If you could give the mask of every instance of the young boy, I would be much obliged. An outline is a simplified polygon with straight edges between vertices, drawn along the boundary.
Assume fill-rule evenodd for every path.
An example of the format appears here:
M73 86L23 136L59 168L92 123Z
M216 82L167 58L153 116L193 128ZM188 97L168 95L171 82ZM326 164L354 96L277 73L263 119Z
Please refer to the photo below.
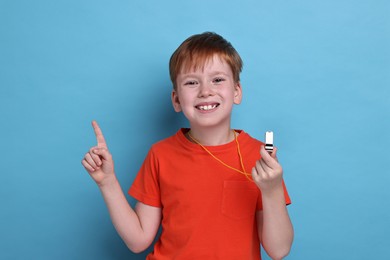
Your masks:
M99 187L105 200L115 228L126 244L134 252L142 252L153 242L161 223L162 227L161 235L147 259L260 259L260 243L272 259L281 259L289 253L293 239L293 229L286 207L290 202L282 177L282 169L276 157L276 147L271 154L264 149L264 144L250 136L242 130L231 130L231 116L233 105L240 104L242 97L242 89L239 77L242 67L241 58L231 44L217 34L208 32L191 36L181 44L171 57L169 66L171 79L173 84L172 101L175 112L183 112L190 125L189 129L181 129L174 135L153 145L128 193L138 200L134 210L129 206L115 175L113 162L102 133L95 121L93 125L97 139L97 146L91 148L82 161L83 165Z

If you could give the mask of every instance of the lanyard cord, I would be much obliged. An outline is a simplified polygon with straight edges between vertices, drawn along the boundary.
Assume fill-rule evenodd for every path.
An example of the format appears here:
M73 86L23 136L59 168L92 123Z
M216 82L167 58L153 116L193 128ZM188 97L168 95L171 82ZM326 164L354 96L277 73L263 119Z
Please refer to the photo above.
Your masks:
M242 171L227 164L218 158L213 154L204 146L190 134L190 131L188 131L188 135L192 141L193 141L199 145L210 155L216 160L226 167L239 173L245 175L245 176L248 180L252 181L251 177L250 179L251 174L246 172L243 162L243 161L238 140L237 136L236 131L233 130L234 134L234 137L237 145L237 149L240 161L241 166L243 170L244 171Z

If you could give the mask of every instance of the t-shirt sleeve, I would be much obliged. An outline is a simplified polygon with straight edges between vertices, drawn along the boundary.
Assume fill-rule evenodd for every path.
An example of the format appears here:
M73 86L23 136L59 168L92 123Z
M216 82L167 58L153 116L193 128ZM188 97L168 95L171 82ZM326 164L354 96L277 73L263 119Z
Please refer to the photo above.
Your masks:
M152 148L148 153L134 181L128 192L128 194L135 198L137 200L143 203L151 206L160 207L162 206L161 203L159 180L158 162Z
M283 181L284 197L285 197L286 205L290 205L291 204L291 200L289 195L284 181Z
M283 185L285 201L286 205L290 205L291 204L291 200L289 195L284 181L283 180ZM261 196L261 191L258 199L257 206L256 210L263 210L263 208Z

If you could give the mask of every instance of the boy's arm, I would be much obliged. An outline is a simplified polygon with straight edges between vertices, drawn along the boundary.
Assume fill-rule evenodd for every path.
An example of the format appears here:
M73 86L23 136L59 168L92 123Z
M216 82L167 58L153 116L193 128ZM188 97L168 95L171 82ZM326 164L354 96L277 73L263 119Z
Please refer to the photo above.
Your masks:
M265 198L263 195L263 210L257 212L256 217L257 220L258 234L263 247L269 256L273 259L282 259L289 253L293 239L293 228L285 204L284 195L283 193L281 199L276 193L274 198Z
M134 211L127 201L118 181L115 179L109 184L100 187L101 191L109 212L111 219L116 230L130 250L136 253L141 252L148 248L153 241L157 233L161 220L161 208L150 206L140 202L137 203Z
M109 211L110 216L117 231L128 247L134 252L140 252L146 249L152 242L157 232L161 219L161 209L143 204L139 202L136 206L134 211L127 201L114 172L114 165L112 157L108 150L106 142L98 125L94 120L93 126L97 140L97 146L93 147L87 152L82 161L84 167L98 186L102 194Z
M274 259L281 259L289 253L293 239L293 228L286 206L282 178L283 169L278 162L276 156L276 147L272 153L273 154L268 154L264 148L262 145L260 152L262 158L256 162L256 166L252 170L252 175L253 179L262 192L263 211L258 211L256 216L259 238L267 254Z

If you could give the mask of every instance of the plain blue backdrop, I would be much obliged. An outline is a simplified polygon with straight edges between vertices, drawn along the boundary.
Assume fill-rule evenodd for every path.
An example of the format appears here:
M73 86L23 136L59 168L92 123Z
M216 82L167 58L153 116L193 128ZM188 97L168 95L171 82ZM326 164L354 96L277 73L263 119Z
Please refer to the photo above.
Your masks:
M144 259L146 254L135 255L128 250L113 228L99 190L83 168L80 162L86 151L96 143L90 122L95 118L100 123L115 161L117 175L125 193L130 186L151 144L176 132L178 128L187 125L183 116L174 112L170 102L171 85L168 74L168 60L173 51L188 36L206 31L215 31L231 41L244 60L242 79L244 102L234 108L233 127L245 130L260 140L266 130L273 130L288 189L293 201L289 208L295 231L295 241L288 259L390 259L389 159L390 131L390 1L381 0L219 1L99 1L0 0L0 161L0 259ZM134 200L128 196L130 204L134 205Z

